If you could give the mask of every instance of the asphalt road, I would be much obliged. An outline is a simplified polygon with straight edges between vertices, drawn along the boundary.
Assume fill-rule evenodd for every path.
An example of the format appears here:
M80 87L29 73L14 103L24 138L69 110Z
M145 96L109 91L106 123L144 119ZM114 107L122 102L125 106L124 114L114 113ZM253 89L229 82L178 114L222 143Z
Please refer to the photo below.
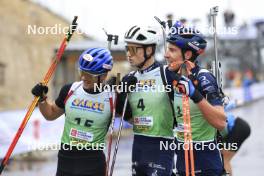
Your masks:
M233 110L234 114L246 120L250 124L251 128L251 135L249 139L242 145L242 147L234 158L232 162L233 168L233 172L235 176L259 176L263 175L264 165L264 144L263 140L264 132L264 100L262 100L249 105ZM22 159L10 163L8 170L5 170L2 175L5 176L44 176L55 175L56 169L57 155L56 157L57 151L50 151L42 154L48 159L45 161L26 161ZM125 138L123 137L120 142L120 146L117 157L114 174L116 176L120 176L131 175L131 171L130 166L131 162L131 158L132 136L130 136Z

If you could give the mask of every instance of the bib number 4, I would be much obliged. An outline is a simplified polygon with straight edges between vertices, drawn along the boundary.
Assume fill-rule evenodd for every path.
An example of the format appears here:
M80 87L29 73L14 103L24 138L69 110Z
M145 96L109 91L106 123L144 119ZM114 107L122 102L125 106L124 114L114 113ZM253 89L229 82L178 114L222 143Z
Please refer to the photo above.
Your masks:
M142 97L141 99L139 99L138 103L137 108L142 110L143 112L145 108L144 102Z

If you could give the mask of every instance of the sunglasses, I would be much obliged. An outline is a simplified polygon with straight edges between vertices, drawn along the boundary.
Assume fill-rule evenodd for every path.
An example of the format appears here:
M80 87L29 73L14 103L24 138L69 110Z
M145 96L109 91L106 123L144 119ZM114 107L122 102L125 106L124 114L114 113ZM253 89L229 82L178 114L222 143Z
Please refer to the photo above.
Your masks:
M131 56L136 55L136 54L138 50L139 49L144 47L132 46L125 46L126 50L126 52L129 52Z
M79 75L82 76L86 76L95 77L93 78L101 76L106 74L107 73L98 74L94 74L87 72L83 71L79 69L78 72L79 70Z

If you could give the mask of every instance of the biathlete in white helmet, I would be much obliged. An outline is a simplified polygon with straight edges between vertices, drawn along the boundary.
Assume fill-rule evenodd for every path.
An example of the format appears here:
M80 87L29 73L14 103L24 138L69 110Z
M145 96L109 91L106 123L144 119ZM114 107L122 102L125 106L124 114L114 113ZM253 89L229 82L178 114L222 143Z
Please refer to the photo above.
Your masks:
M134 138L132 150L132 175L137 176L150 176L154 175L171 176L173 167L174 155L174 151L169 149L160 149L161 144L169 145L173 143L173 128L174 124L173 113L170 104L170 100L166 92L162 90L164 84L161 75L162 65L155 60L154 56L159 36L159 32L154 27L149 27L133 26L126 32L125 37L126 49L128 61L132 67L136 67L137 71L134 71L123 77L122 81L124 84L135 88L132 92L123 92L118 95L117 111L120 115L122 112L123 106L126 95L128 95L128 104L126 109L125 120L130 120L133 125Z

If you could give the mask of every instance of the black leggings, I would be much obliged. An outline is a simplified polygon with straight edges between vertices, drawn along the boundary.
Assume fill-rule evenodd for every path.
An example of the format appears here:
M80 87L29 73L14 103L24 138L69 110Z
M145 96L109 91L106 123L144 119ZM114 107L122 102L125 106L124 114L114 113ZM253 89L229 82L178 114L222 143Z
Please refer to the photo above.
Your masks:
M231 143L229 144L236 143L237 145L237 150L234 151L237 151L239 149L243 142L247 139L250 134L250 127L248 123L242 119L238 117L237 117L235 121L234 127L228 135L226 141L226 143Z
M61 151L60 149L58 156L58 160L57 171L56 176L105 176L106 165L105 156L103 152L104 151L77 151L79 152L73 151Z

